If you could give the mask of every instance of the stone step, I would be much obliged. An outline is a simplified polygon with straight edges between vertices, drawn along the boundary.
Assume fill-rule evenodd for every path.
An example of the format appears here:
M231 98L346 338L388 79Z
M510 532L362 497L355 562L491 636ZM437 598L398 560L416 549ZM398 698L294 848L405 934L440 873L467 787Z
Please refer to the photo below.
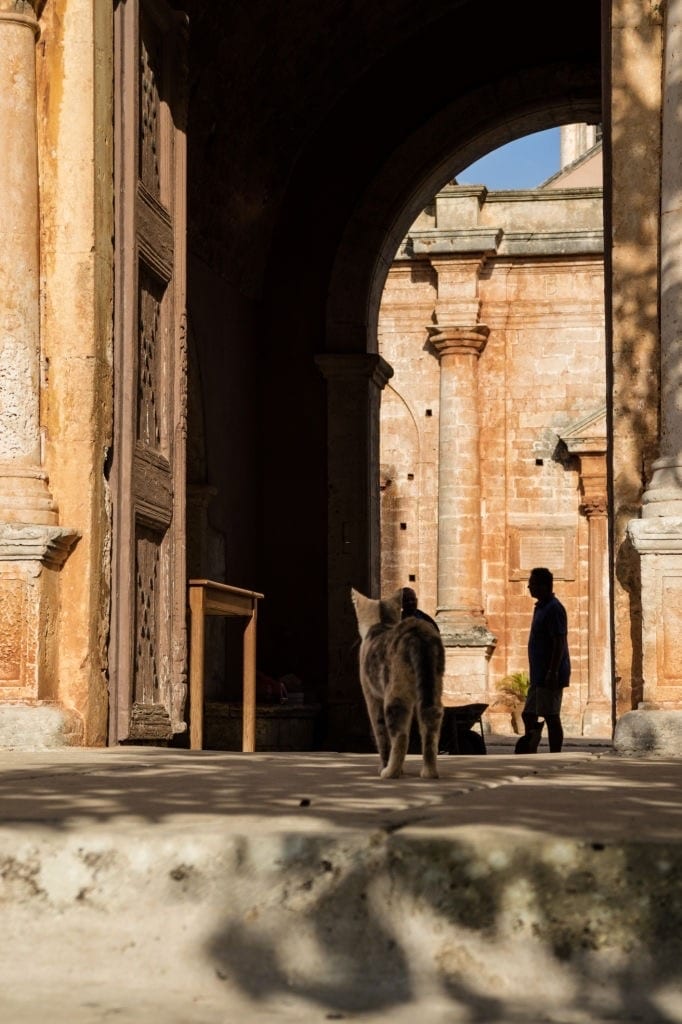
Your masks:
M111 1021L223 1024L228 1021L366 1021L501 1022L676 1021L682 1019L682 760L623 759L609 750L515 757L510 754L440 758L440 780L419 779L420 758L410 755L401 780L381 781L375 756L330 754L244 754L124 748L102 751L0 752L0 895L3 925L0 941L0 1019L11 1024L41 1024L48 1010L51 1024Z

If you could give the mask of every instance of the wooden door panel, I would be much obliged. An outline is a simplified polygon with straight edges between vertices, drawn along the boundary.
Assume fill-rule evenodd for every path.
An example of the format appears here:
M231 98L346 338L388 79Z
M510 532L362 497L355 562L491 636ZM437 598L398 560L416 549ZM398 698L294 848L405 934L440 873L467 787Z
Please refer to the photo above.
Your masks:
M185 579L185 320L185 141L183 128L184 20L161 0L122 0L116 10L116 101L115 376L114 447L112 479L113 519L112 625L110 648L110 742L166 740L183 729L186 684Z

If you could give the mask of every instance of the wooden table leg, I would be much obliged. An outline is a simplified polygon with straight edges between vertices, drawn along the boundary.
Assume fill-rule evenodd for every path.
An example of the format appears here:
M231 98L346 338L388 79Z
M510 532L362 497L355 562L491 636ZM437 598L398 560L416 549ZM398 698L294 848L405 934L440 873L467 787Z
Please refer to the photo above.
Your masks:
M191 625L190 648L189 694L190 700L190 750L201 750L203 746L204 664L204 589L197 588L192 590L190 594L190 603Z
M246 752L254 752L256 748L256 629L256 603L254 602L253 611L245 626L243 642L243 733L242 750Z

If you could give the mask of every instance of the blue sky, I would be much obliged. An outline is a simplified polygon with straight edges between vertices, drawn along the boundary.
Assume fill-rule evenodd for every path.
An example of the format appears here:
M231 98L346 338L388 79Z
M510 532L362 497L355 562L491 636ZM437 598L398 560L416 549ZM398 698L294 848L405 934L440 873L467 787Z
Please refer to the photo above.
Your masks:
M483 184L489 189L520 189L536 187L559 170L560 154L560 130L558 127L527 136L503 146L477 161L456 176L458 184Z

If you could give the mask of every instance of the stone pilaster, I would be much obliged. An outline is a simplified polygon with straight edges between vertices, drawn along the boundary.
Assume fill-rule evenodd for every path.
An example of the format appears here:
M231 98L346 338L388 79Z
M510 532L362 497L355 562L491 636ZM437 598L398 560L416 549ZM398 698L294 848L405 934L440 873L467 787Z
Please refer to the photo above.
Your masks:
M588 522L588 689L582 724L584 736L611 736L613 728L613 711L608 551L608 515L606 445L606 409L602 408L595 413L579 421L563 433L561 438L570 453L578 458L582 499L581 510Z
M643 700L638 708L643 712L654 710L682 711L682 399L682 265L679 259L679 240L682 233L682 182L679 171L682 160L682 125L678 116L682 97L682 67L679 56L682 45L682 0L670 0L665 9L662 147L660 269L661 351L660 374L660 456L653 466L652 478L643 496L642 519L629 522L628 533L640 557L641 572ZM682 724L682 716L676 716L675 721ZM682 743L682 727L678 737Z
M608 509L606 493L598 494L586 494L581 507L588 520L588 687L587 700L583 716L583 736L610 736L613 728L613 719L611 685L611 655L608 576Z
M318 356L316 362L326 381L327 393L328 550L328 739L348 735L351 744L371 745L358 679L357 649L358 641L357 625L350 595L351 586L371 597L379 597L380 569L379 427L380 395L393 370L380 355L365 353L330 353Z
M57 648L58 571L76 537L76 532L59 526L56 506L50 493L41 458L40 387L39 202L36 113L35 43L38 34L37 3L0 1L0 137L3 141L3 156L0 165L0 429L0 704L20 703L35 709L34 721L41 730L41 705L56 700ZM63 733L74 734L73 724L64 719ZM25 718L22 726L28 734L34 726ZM3 740L3 718L0 706L0 744ZM22 736L23 745L30 744L30 735Z

